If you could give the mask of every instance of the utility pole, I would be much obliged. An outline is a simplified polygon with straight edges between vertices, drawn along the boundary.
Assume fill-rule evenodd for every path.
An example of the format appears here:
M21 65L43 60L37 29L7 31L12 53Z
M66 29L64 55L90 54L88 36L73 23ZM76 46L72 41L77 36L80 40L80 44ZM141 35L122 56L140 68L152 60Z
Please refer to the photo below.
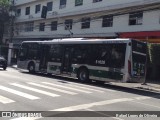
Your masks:
M145 69L145 77L143 83L140 85L147 85L147 73L148 61L148 36L146 39L146 56Z
M14 30L14 19L15 15L14 6L14 0L12 0L10 12L10 29L9 27L10 30L9 35L10 33L9 38L9 43L8 56L8 65L11 65L11 58L13 47L13 42L12 44L13 40L14 32L13 34Z

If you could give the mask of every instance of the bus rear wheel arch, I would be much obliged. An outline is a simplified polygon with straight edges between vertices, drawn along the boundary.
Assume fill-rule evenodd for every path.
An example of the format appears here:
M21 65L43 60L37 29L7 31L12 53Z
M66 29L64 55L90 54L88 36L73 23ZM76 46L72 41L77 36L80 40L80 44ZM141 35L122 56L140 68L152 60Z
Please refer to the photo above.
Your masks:
M90 82L89 77L89 72L87 68L85 67L81 67L83 68L79 68L77 75L79 81L84 83L85 82Z
M29 74L30 73L35 73L35 66L34 62L30 62L28 65Z

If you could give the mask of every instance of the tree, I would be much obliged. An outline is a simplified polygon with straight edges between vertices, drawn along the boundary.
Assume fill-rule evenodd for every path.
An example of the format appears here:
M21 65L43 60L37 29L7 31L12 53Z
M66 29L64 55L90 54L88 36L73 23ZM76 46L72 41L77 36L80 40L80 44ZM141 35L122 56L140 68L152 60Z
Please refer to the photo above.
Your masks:
M10 19L9 15L9 11L10 5L9 4L9 0L0 0L0 45L2 45L3 36L4 32L5 23L9 22L9 17Z

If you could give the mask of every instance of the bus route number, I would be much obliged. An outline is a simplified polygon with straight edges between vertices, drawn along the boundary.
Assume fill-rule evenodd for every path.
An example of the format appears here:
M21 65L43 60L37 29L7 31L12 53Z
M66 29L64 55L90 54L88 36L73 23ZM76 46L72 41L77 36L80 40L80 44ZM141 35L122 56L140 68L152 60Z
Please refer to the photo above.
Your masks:
M96 64L105 65L105 60L96 60Z

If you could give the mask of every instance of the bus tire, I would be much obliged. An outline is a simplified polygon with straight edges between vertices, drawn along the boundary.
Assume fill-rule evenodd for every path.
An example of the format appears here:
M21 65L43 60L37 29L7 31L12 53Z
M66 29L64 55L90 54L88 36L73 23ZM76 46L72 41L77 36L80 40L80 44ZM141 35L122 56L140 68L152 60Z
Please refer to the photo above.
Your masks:
M5 67L7 66L3 67L3 70L6 70L7 67Z
M78 76L78 80L81 82L86 83L84 82L89 82L90 81L89 78L89 73L87 69L85 68L83 68L78 71L78 75L76 76Z
M35 67L34 63L30 63L28 66L29 73L35 73Z

